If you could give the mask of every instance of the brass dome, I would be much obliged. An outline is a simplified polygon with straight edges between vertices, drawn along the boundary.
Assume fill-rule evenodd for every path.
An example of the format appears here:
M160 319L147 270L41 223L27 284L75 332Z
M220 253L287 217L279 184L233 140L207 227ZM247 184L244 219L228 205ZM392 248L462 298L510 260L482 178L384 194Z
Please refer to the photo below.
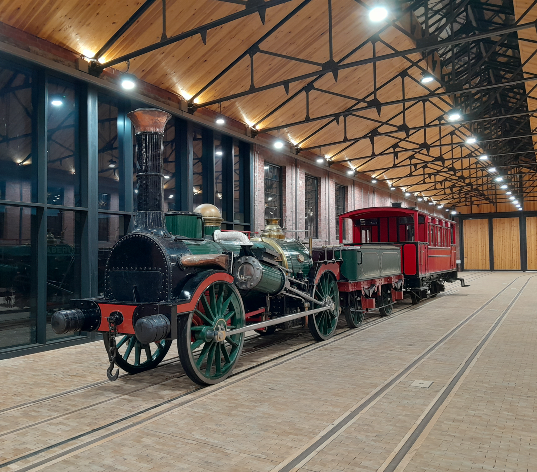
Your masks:
M220 211L215 205L210 204L206 203L207 204L202 204L196 207L194 210L195 213L199 213L202 215L205 226L220 226L223 221Z

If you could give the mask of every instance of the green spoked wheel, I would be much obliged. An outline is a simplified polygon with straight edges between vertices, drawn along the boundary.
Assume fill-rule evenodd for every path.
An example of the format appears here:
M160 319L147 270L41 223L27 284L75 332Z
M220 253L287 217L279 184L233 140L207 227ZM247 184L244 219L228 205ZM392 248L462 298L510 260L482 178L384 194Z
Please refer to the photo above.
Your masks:
M210 385L220 382L229 376L241 353L244 341L244 333L228 336L221 335L230 330L245 326L245 313L242 301L236 288L230 283L219 281L211 284L201 295L193 312L180 318L178 333L178 352L183 367L188 376L195 382L201 385Z
M135 335L119 335L116 341L117 352L115 358L115 364L125 371L131 374L139 373L156 367L165 357L171 345L171 340L163 340L157 343L143 344L137 339ZM109 349L109 332L103 333L103 339L107 352Z
M391 293L387 291L382 291L382 293L380 299L380 303L379 312L381 316L388 316L392 314L393 310L393 303L391 295Z
M364 312L361 306L361 297L356 295L355 293L349 293L348 304L342 310L344 314L346 322L349 328L355 328L359 327L362 323L364 318Z
M331 272L324 272L321 276L314 290L314 298L332 305L333 308L316 314L309 315L308 320L308 327L314 339L320 341L325 340L332 336L336 329L340 310L339 291L336 278ZM314 308L319 308L320 306L314 304Z

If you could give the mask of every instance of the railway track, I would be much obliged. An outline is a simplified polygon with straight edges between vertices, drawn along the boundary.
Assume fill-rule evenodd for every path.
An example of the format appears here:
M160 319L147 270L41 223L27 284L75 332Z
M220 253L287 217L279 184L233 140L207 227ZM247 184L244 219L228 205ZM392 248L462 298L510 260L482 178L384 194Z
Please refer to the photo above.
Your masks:
M294 328L277 333L269 337L261 337L253 333L245 341L245 346L239 367L225 384L220 384L216 389L224 388L234 383L233 377L248 375L248 372L264 367L263 371L310 351L353 335L394 318L421 308L427 304L443 298L443 296L426 300L415 306L398 306L389 317L381 317L374 315L367 316L361 326L355 329L349 329L340 325L334 336L326 342L318 343L312 340L308 331L302 328ZM50 422L99 407L127 396L131 396L167 382L185 379L190 388L177 395L171 395L149 406L96 427L4 462L0 464L0 469L19 464L23 467L16 470L29 470L52 459L47 458L31 465L25 465L21 463L50 451L61 449L62 447L83 439L88 439L95 435L120 425L120 430L134 426L128 424L122 427L123 423L153 414L160 414L159 410L177 401L181 404L169 408L175 408L190 402L188 397L203 390L202 386L193 388L185 373L181 370L171 375L162 373L165 368L180 363L177 356L165 361L155 369L138 375L134 378L139 378L149 373L155 374L160 370L165 379L153 381L148 385L74 409L16 428L0 433L0 439ZM76 388L0 410L0 416L19 410L42 404L60 398L72 396L108 384L108 380L84 385ZM277 354L258 361L247 362L252 355L283 344L289 344L288 348L283 353L279 349ZM456 283L446 288L446 294L457 292L461 288ZM479 273L466 278L469 283L486 275ZM98 437L103 439L110 435L116 434L119 430L115 429ZM145 420L139 419L133 425ZM125 373L122 377L132 377ZM303 338L308 340L302 343Z

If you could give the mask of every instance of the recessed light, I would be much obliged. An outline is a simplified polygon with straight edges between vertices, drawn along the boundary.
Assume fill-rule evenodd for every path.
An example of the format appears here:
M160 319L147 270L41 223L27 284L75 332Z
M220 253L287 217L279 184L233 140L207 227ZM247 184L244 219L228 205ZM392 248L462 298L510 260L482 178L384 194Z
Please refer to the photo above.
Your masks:
M428 75L423 75L423 76L420 81L422 82L420 83L426 84L431 82L434 81L434 77L432 75L426 74Z
M451 213L453 215L457 214L458 213L454 210L452 210Z
M503 181L503 178L500 176L496 177L495 180L496 182L500 182Z
M443 208L443 205L439 205L438 208L439 209Z
M225 119L222 117L218 117L215 122L216 124L220 125L224 125L225 123Z
M453 111L447 115L448 122L449 121L456 121L460 120L462 115L457 111Z
M282 149L284 146L284 145L283 141L276 141L274 144L274 148L278 149Z
M395 187L391 186L390 189L390 190L394 191L392 190L395 190Z
M377 7L372 8L369 13L369 17L371 21L375 22L379 22L383 20L387 17L388 13L388 11L385 7L381 6L377 6Z
M468 144L473 144L477 142L477 139L474 137L472 136L468 138L467 137L466 142Z
M510 196L509 198L512 202L513 200L514 202L515 198L514 196Z
M512 193L513 192L510 191L506 192L507 195L511 195Z
M503 189L507 189L508 187L508 185L504 184L503 186L502 184L500 188Z
M355 173L354 169L349 169L348 171L347 169L347 174L352 175Z
M524 209L521 207L519 207L518 210L521 211Z
M420 202L423 201L423 198L419 197L417 200Z
M410 196L411 195L410 192L405 192L405 196Z
M428 203L430 204L428 205L434 205L434 201L432 201Z
M321 163L320 164L325 162L325 159L322 157L320 157L316 159L317 163Z
M378 182L377 181L376 179L372 179L371 182L372 183L374 184Z
M486 160L488 159L488 155L481 155L479 158L479 160Z
M488 172L496 172L496 168L494 167L490 167L489 169L488 167Z
M135 88L136 86L136 77L131 74L123 74L122 78L121 79L121 86L126 90L131 90Z

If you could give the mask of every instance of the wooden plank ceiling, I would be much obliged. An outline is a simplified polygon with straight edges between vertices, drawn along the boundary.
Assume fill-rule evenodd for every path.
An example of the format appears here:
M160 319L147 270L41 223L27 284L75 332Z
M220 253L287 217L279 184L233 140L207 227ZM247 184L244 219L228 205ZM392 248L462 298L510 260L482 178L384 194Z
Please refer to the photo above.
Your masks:
M290 124L303 121L306 115L306 93L300 93L314 78L290 82L287 90L282 86L209 106L212 110L283 139L374 177L425 196L435 194L431 183L437 179L454 188L462 188L460 179L469 175L469 165L486 167L485 162L460 158L473 150L476 157L482 153L478 145L457 147L453 156L448 133L455 128L443 126L441 142L438 128L411 131L409 138L397 127L404 124L411 128L419 127L444 115L453 108L447 96L430 100L423 106L422 102L407 103L405 124L400 104L381 107L380 112L366 104L374 98L373 64L339 71L337 81L329 70L313 82L309 95L309 114L311 118L342 112L353 106L357 108L356 116L337 120L332 117L294 126ZM303 3L304 7L258 46L267 53L254 54L254 85L259 87L317 71L331 60L348 62L371 58L373 54L371 43L353 53L358 46L377 34L376 55L382 55L415 47L414 37L421 36L421 27L411 14L393 13L390 19L401 16L394 26L370 22L366 5L354 0L293 0L268 9L264 25L256 13L208 31L205 45L200 34L132 59L129 72L144 81L189 99L205 86L221 71ZM0 21L78 53L91 57L143 4L142 0L91 2L68 0L16 0L0 4ZM407 98L423 96L431 90L443 91L437 80L425 85L420 83L423 71L431 70L419 54L378 62L376 68L377 99L382 103L402 99L401 78L396 76L406 70L405 93ZM196 0L167 0L167 37L181 33L244 10L240 1ZM156 1L106 52L101 60L108 61L158 41L162 38L162 1ZM251 86L250 56L246 56L197 97L194 103L200 105L237 93L248 91ZM466 127L459 125L453 142L460 143L471 134ZM454 200L447 190L435 200L447 204ZM329 3L332 7L332 54L330 54ZM404 151L418 148L424 141L433 146L430 150ZM367 134L376 129L381 135L371 140ZM523 9L528 0L517 0L516 4ZM532 62L533 72L537 72L537 55ZM119 71L127 70L124 63L115 66ZM444 166L443 158L457 157ZM483 170L482 183L491 178ZM438 65L433 73L440 77ZM395 156L392 148L399 145ZM535 39L535 31L527 33Z

